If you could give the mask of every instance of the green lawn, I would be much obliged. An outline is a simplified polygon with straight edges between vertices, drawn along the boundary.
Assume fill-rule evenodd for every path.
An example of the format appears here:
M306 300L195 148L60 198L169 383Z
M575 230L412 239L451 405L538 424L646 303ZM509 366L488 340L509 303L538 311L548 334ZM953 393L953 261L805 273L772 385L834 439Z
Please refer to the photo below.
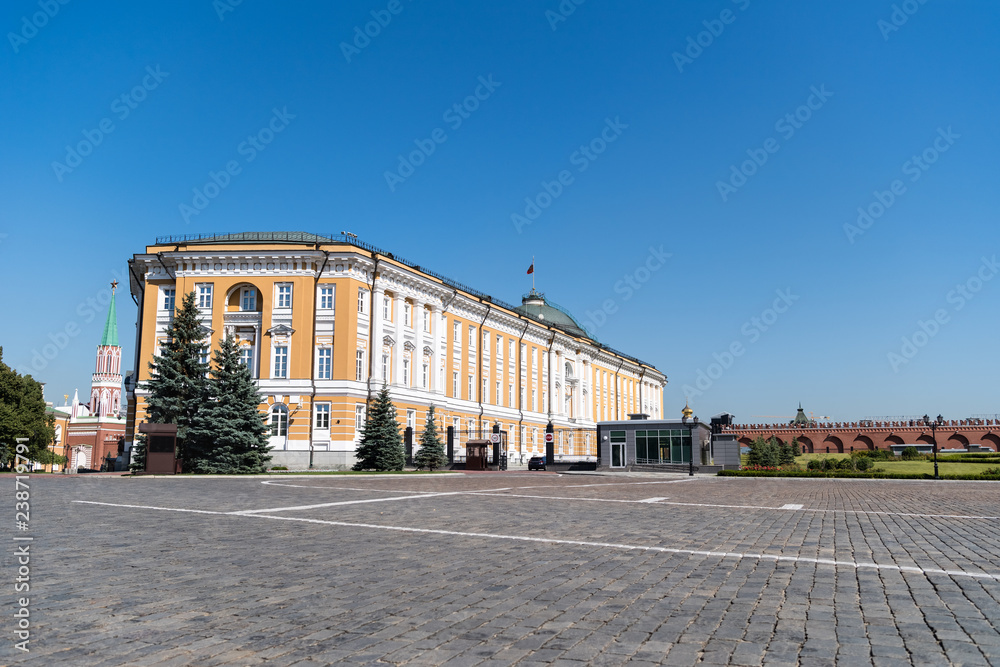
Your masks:
M897 460L893 461L874 461L874 467L888 473L913 474L933 474L934 470L933 461L927 460L908 461ZM1000 467L997 463L976 463L964 462L960 463L939 461L939 475L975 475L987 468L995 468ZM850 454L833 453L829 454L821 453L807 454L796 457L796 463L805 468L810 460L828 458L838 460L850 457ZM746 464L746 455L742 457L744 465Z

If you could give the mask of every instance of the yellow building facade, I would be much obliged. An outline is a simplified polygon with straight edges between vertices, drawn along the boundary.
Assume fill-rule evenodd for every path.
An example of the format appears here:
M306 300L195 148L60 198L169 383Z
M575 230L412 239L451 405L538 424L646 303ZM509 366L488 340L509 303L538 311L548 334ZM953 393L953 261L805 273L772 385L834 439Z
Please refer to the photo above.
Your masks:
M623 419L632 412L662 417L662 392L667 377L650 365L593 341L566 312L551 305L534 290L514 307L357 240L353 235L320 236L301 232L254 232L240 234L162 238L129 261L131 293L139 308L134 373L126 386L129 393L127 442L130 446L136 424L145 421L145 381L149 379L149 365L184 294L194 291L206 332L206 356L227 333L238 338L242 358L257 380L270 427L273 465L339 467L352 465L368 402L385 382L394 401L401 427L412 427L416 443L429 406L434 404L441 433L450 425L457 431L487 430L497 424L507 433L508 449L516 458L544 452L544 430L550 420L556 429L593 429L597 421ZM581 457L596 451L596 444L568 441L555 451L566 457Z

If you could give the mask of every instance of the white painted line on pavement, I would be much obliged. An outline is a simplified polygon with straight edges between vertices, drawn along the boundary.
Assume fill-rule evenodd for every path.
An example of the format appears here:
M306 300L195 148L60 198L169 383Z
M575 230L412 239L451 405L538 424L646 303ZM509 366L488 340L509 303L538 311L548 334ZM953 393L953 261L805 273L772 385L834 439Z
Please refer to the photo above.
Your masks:
M219 512L148 506L128 505L91 501L75 501L71 502L138 509L149 509L165 511L189 512L298 522L352 528L358 528L424 534L504 540L559 545L593 547L712 557L810 563L857 569L871 569L928 574L942 574L954 577L963 577L979 579L1000 580L1000 574L969 572L962 570L951 570L828 559L747 552L732 552L686 549L619 543L597 542L526 536L468 532L324 520L240 512Z
M654 497L641 500L637 502L644 503L656 503L669 499L666 497Z
M338 506L386 502L414 499L421 499L444 496L457 495L465 495L469 492L443 492L439 493L425 493L417 495L372 499L342 501L309 505L283 507L252 510L243 510L228 512L225 514L244 515L257 514L261 513L303 510L315 509Z
M802 510L804 506L801 504L793 504L789 503L782 506L778 509L787 510Z

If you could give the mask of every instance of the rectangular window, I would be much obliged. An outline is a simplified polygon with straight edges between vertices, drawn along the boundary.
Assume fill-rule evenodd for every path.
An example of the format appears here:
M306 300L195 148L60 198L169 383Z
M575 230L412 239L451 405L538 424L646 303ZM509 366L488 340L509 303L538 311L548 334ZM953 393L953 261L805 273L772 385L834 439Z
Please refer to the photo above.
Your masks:
M420 311L422 319L423 329L425 333L431 333L431 325L432 313L425 309L421 309Z
M408 303L404 303L404 326L408 327L412 327L412 306Z
M455 347L460 347L460 325L458 321L453 322L453 343Z
M331 379L332 375L332 348L320 348L318 351L317 376L318 379Z
M291 308L292 304L292 285L283 284L278 286L277 307L280 308Z
M407 359L403 359L403 383L405 387L410 385L409 377L410 379L410 361Z
M359 349L356 353L356 381L363 381L365 377L365 352Z
M320 303L319 305L320 309L329 310L334 308L334 286L320 286Z
M247 367L249 370L252 377L254 375L253 362L253 348L249 347L240 347L240 363Z
M496 381L495 385L495 400L497 405L502 405L501 381Z
M386 296L383 300L383 320L391 320L391 302L390 297Z
M244 288L241 293L241 311L252 311L256 310L256 290L252 288Z
M453 378L452 397L459 398L459 390L458 388L459 374L457 371L453 371Z
M534 411L536 410L536 390L532 388L531 393L531 403L529 407L529 410Z
M482 399L480 399L484 402L489 402L489 398L487 380L486 378L482 378Z
M406 426L412 429L415 429L415 419L416 411L412 409L408 409L406 415Z
M389 356L384 354L383 353L382 360L382 377L385 382L389 383L391 379L389 373Z
M474 376L470 374L468 377L468 387L467 400L475 400L474 391Z
M508 407L513 407L513 385L508 383ZM523 402L523 395L522 396L522 404ZM521 393L523 394L523 389Z
M199 356L199 363L208 365L210 361L210 347L207 345L202 345Z
M274 348L274 378L287 378L288 366L288 346L278 346Z
M366 404L356 404L355 424L356 434L360 436L360 433L363 428L365 421L365 416Z
M175 307L175 289L171 288L164 288L163 291L164 300L163 309L167 311L173 311Z
M429 370L429 365L425 363L422 366L422 382L421 384L422 388L426 389L428 388Z
M368 291L363 288L358 288L358 300L357 305L358 313L362 314L366 313L366 306L368 299Z
M198 286L198 305L200 309L205 309L210 310L212 306L213 285L209 284L203 284Z
M468 344L470 349L474 349L476 344L475 327L469 325L468 332Z
M315 424L315 429L329 430L330 424L331 405L328 403L316 403Z

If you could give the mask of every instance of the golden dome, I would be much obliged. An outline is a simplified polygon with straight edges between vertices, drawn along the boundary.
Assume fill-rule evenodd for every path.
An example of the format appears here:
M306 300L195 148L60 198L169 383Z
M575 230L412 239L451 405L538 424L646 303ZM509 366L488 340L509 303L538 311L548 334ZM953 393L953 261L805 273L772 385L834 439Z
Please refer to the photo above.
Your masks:
M690 419L694 412L689 406L686 400L685 407L682 411L682 415L684 419Z

